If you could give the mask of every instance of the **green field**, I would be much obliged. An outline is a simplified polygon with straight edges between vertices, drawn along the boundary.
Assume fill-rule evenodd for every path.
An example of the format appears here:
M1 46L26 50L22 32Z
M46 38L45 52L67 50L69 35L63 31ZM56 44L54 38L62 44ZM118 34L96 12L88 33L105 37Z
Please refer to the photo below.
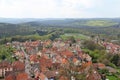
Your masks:
M85 26L98 27L107 27L119 24L116 22L105 20L87 20L89 21L80 22L76 22L72 23L72 25L83 26L81 25Z
M86 24L83 25L89 26L93 26L106 27L111 26L119 24L118 23L110 21L102 20L95 20L91 21L87 21Z
M70 36L72 36L76 39L80 39L84 40L89 39L89 37L78 33L64 33L66 34L59 36L64 40L65 40Z

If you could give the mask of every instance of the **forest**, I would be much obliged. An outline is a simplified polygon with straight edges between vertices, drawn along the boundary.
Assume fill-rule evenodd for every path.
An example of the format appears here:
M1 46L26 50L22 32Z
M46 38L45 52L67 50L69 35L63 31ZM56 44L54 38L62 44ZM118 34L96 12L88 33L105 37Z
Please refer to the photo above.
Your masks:
M19 23L15 23L5 22L0 23L0 43L5 43L3 42L11 41L17 39L17 38L21 41L20 39L27 40L32 38L33 36L34 38L34 40L38 38L39 39L43 37L43 39L49 39L49 38L53 39L57 37L58 38L60 34L73 33L82 34L86 36L93 36L100 35L101 37L101 39L106 38L106 40L110 41L111 40L116 40L119 45L120 37L120 20L119 18L107 19L102 18L98 19L97 18L95 19L63 19L47 20L39 20L39 19L35 21L25 22L24 21Z

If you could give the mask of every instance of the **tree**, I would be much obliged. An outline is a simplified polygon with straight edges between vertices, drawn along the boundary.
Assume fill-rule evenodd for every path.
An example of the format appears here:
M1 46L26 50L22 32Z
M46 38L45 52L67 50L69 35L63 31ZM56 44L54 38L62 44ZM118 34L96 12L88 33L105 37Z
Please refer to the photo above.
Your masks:
M113 56L111 60L111 62L117 66L118 66L118 64L120 57L118 54L117 54Z
M94 39L95 37L95 35L91 35L91 38Z
M117 37L120 38L120 34L118 34Z
M98 44L94 43L94 41L90 40L85 40L83 43L84 48L86 48L90 50L94 51L95 49L102 50L105 48L103 47Z
M12 58L12 54L14 50L12 47L7 47L4 45L0 45L0 61L3 60L7 59L7 60L12 62L13 61L16 59Z
M74 37L75 36L69 36L68 39L69 40L73 43L77 42L76 41Z

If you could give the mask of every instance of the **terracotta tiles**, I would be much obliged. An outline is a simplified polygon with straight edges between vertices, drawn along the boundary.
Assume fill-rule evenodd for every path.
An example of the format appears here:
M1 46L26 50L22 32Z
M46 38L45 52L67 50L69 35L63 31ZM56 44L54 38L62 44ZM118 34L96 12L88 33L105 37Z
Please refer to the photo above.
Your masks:
M24 73L18 73L17 77L16 75L16 80L27 80L28 78L28 74L23 72Z
M12 63L13 69L15 71L24 71L25 69L25 64L24 63L19 61L16 61Z

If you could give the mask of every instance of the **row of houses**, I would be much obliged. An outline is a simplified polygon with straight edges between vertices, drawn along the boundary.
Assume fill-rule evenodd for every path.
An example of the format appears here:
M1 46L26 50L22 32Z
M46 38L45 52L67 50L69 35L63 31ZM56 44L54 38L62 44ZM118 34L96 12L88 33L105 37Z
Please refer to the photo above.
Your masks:
M15 42L7 44L7 46L11 45L12 46L17 50L15 52L14 50L13 56L18 58L18 60L12 63L7 62L7 65L5 65L5 62L0 63L0 75L6 78L4 79L7 80L57 80L55 79L62 80L77 80L77 77L74 75L80 75L85 74L84 78L87 80L101 80L101 76L100 75L97 71L95 67L94 63L92 63L92 59L89 55L82 51L80 47L81 47L80 41L77 41L77 43L73 43L70 41L63 41L59 40L53 41L48 40L44 41L33 41L19 42Z
M106 49L107 53L118 54L120 54L120 46L112 43L106 42L104 42L103 45Z

